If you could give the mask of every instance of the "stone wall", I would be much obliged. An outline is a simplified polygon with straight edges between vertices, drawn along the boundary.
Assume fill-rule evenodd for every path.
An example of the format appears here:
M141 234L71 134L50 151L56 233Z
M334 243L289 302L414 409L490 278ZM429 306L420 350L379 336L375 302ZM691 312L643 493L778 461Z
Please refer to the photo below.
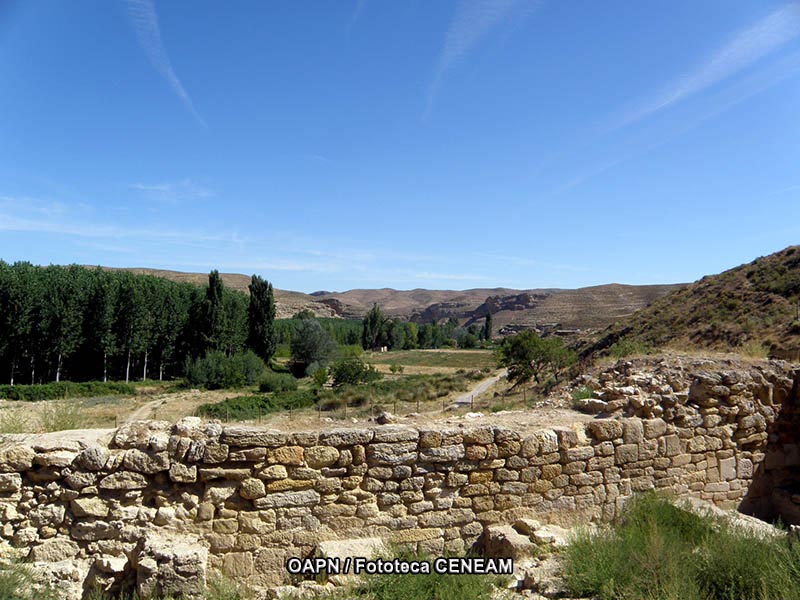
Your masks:
M494 425L433 426L421 429L396 425L291 433L188 419L176 423L138 421L106 434L10 436L0 448L0 536L33 561L48 563L47 573L75 598L85 586L134 586L144 592L176 586L189 593L202 587L206 565L264 587L287 581L286 558L313 554L319 542L332 539L378 537L431 553L463 552L477 542L488 525L532 516L549 521L612 520L632 493L654 489L694 495L731 507L744 500L767 455L770 432L792 392L792 375L787 365L773 364L743 371L688 367L681 371L651 369L645 378L632 363L623 363L596 383L609 418L597 418L582 426L525 432Z

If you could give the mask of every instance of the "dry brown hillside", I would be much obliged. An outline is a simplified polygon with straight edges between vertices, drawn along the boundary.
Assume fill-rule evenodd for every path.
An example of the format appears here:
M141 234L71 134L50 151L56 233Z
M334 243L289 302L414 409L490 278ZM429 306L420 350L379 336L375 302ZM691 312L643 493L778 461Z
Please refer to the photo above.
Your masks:
M749 352L761 345L773 356L783 358L797 358L800 354L800 246L793 246L779 252L760 258L717 275L707 276L692 284L654 301L651 305L632 316L609 327L598 341L584 349L586 354L604 353L611 345L621 340L648 346L662 346L666 345L724 350L747 348Z
M377 303L390 316L423 323L457 317L462 325L482 323L488 313L492 314L495 334L501 331L538 326L557 326L562 329L597 330L646 306L653 301L681 287L681 285L663 285L635 286L611 284L570 290L550 289L517 290L508 288L483 288L464 290L397 290L389 288L373 289L356 289L343 292L316 292L309 294L275 289L279 318L290 317L301 310L309 310L320 316L360 319L373 304ZM127 268L131 272L159 276L170 280L204 285L207 281L207 274L140 268ZM247 293L250 277L242 274L222 273L221 277L226 286Z

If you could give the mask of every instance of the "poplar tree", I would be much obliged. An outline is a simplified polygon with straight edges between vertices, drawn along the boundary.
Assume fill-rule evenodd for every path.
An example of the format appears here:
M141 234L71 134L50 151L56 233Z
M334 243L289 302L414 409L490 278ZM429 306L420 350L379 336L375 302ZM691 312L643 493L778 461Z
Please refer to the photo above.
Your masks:
M273 290L273 286L262 278L254 274L251 279L249 287L250 295L248 309L248 331L247 346L268 364L274 355L276 348L275 322L276 310Z

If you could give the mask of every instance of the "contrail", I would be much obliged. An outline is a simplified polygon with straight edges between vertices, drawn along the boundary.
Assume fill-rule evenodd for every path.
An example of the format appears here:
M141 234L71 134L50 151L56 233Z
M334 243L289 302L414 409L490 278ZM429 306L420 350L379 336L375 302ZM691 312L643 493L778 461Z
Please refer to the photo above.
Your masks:
M162 41L158 19L153 0L126 0L129 16L140 44L147 55L151 63L159 73L167 82L189 111L202 125L206 126L205 122L196 110L191 99L174 71Z

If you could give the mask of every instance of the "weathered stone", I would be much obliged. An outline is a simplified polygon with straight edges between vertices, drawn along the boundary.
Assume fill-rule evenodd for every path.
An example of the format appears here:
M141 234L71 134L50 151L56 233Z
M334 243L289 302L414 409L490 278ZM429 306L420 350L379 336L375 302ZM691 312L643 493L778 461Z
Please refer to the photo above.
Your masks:
M35 455L33 450L29 446L23 445L18 445L0 449L0 472L20 472L30 470L33 464L33 460Z
M465 450L463 445L451 445L434 448L427 448L419 450L419 460L428 462L437 463L453 462L465 457Z
M381 428L375 429L372 442L377 443L387 443L402 442L417 441L420 435L419 431L413 428L402 426L387 426Z
M402 443L384 443L370 444L367 448L367 458L372 463L382 465L411 464L417 461L416 443L410 442Z
M170 465L169 472L169 477L173 482L186 483L192 483L197 481L197 466L188 466L181 463L174 463Z
M335 464L339 460L340 452L335 447L329 446L314 446L305 449L304 458L309 467L317 469Z
M265 486L263 480L250 478L243 481L240 487L239 492L242 497L246 499L253 499L260 498L266 495Z
M155 534L148 534L142 541L137 549L136 568L136 591L142 597L149 597L157 595L170 596L178 596L189 599L201 599L205 594L208 550L192 539L173 535L160 536Z
M125 454L123 461L123 467L129 470L146 474L154 474L158 472L169 470L170 466L170 462L169 457L166 452L151 454L135 448L128 450Z
M237 447L245 447L252 446L257 447L276 448L286 445L288 438L288 434L275 430L267 430L257 427L236 425L232 426L227 426L223 429L220 439L221 443Z
M107 476L100 480L99 485L100 489L117 490L127 490L142 489L147 487L147 480L142 474L129 472L118 472Z
M491 525L485 529L484 536L484 555L487 557L508 557L518 560L533 555L536 549L528 537L519 533L510 525Z
M77 542L61 537L45 540L40 544L32 547L28 555L28 560L35 562L58 562L71 559L77 556L80 550Z
M306 490L302 491L294 491L275 493L270 494L254 501L255 506L260 509L279 508L305 506L312 506L318 503L320 499L320 494L313 490Z
M164 421L134 421L121 426L116 431L111 442L115 447L124 449L133 448L145 449L149 447L151 439L157 434L162 433L169 433L172 427L171 423Z
M319 444L337 447L361 445L371 442L374 434L374 430L341 429L336 430L331 430L320 433L319 440Z
M90 471L99 471L103 469L110 458L110 454L107 448L95 445L87 448L78 453L74 460L74 464L78 467Z
M273 480L286 479L288 476L287 469L282 465L272 465L262 469L256 473L256 476L261 479L268 480Z
M105 501L99 498L93 497L81 497L73 499L70 503L70 507L72 512L75 517L92 517L105 518L109 512L109 508Z
M622 437L623 427L620 421L612 419L595 419L586 424L586 428L590 436L599 441L604 441L617 439Z
M16 473L0 473L0 492L7 493L11 493L20 491L22 484L22 478L20 474Z

